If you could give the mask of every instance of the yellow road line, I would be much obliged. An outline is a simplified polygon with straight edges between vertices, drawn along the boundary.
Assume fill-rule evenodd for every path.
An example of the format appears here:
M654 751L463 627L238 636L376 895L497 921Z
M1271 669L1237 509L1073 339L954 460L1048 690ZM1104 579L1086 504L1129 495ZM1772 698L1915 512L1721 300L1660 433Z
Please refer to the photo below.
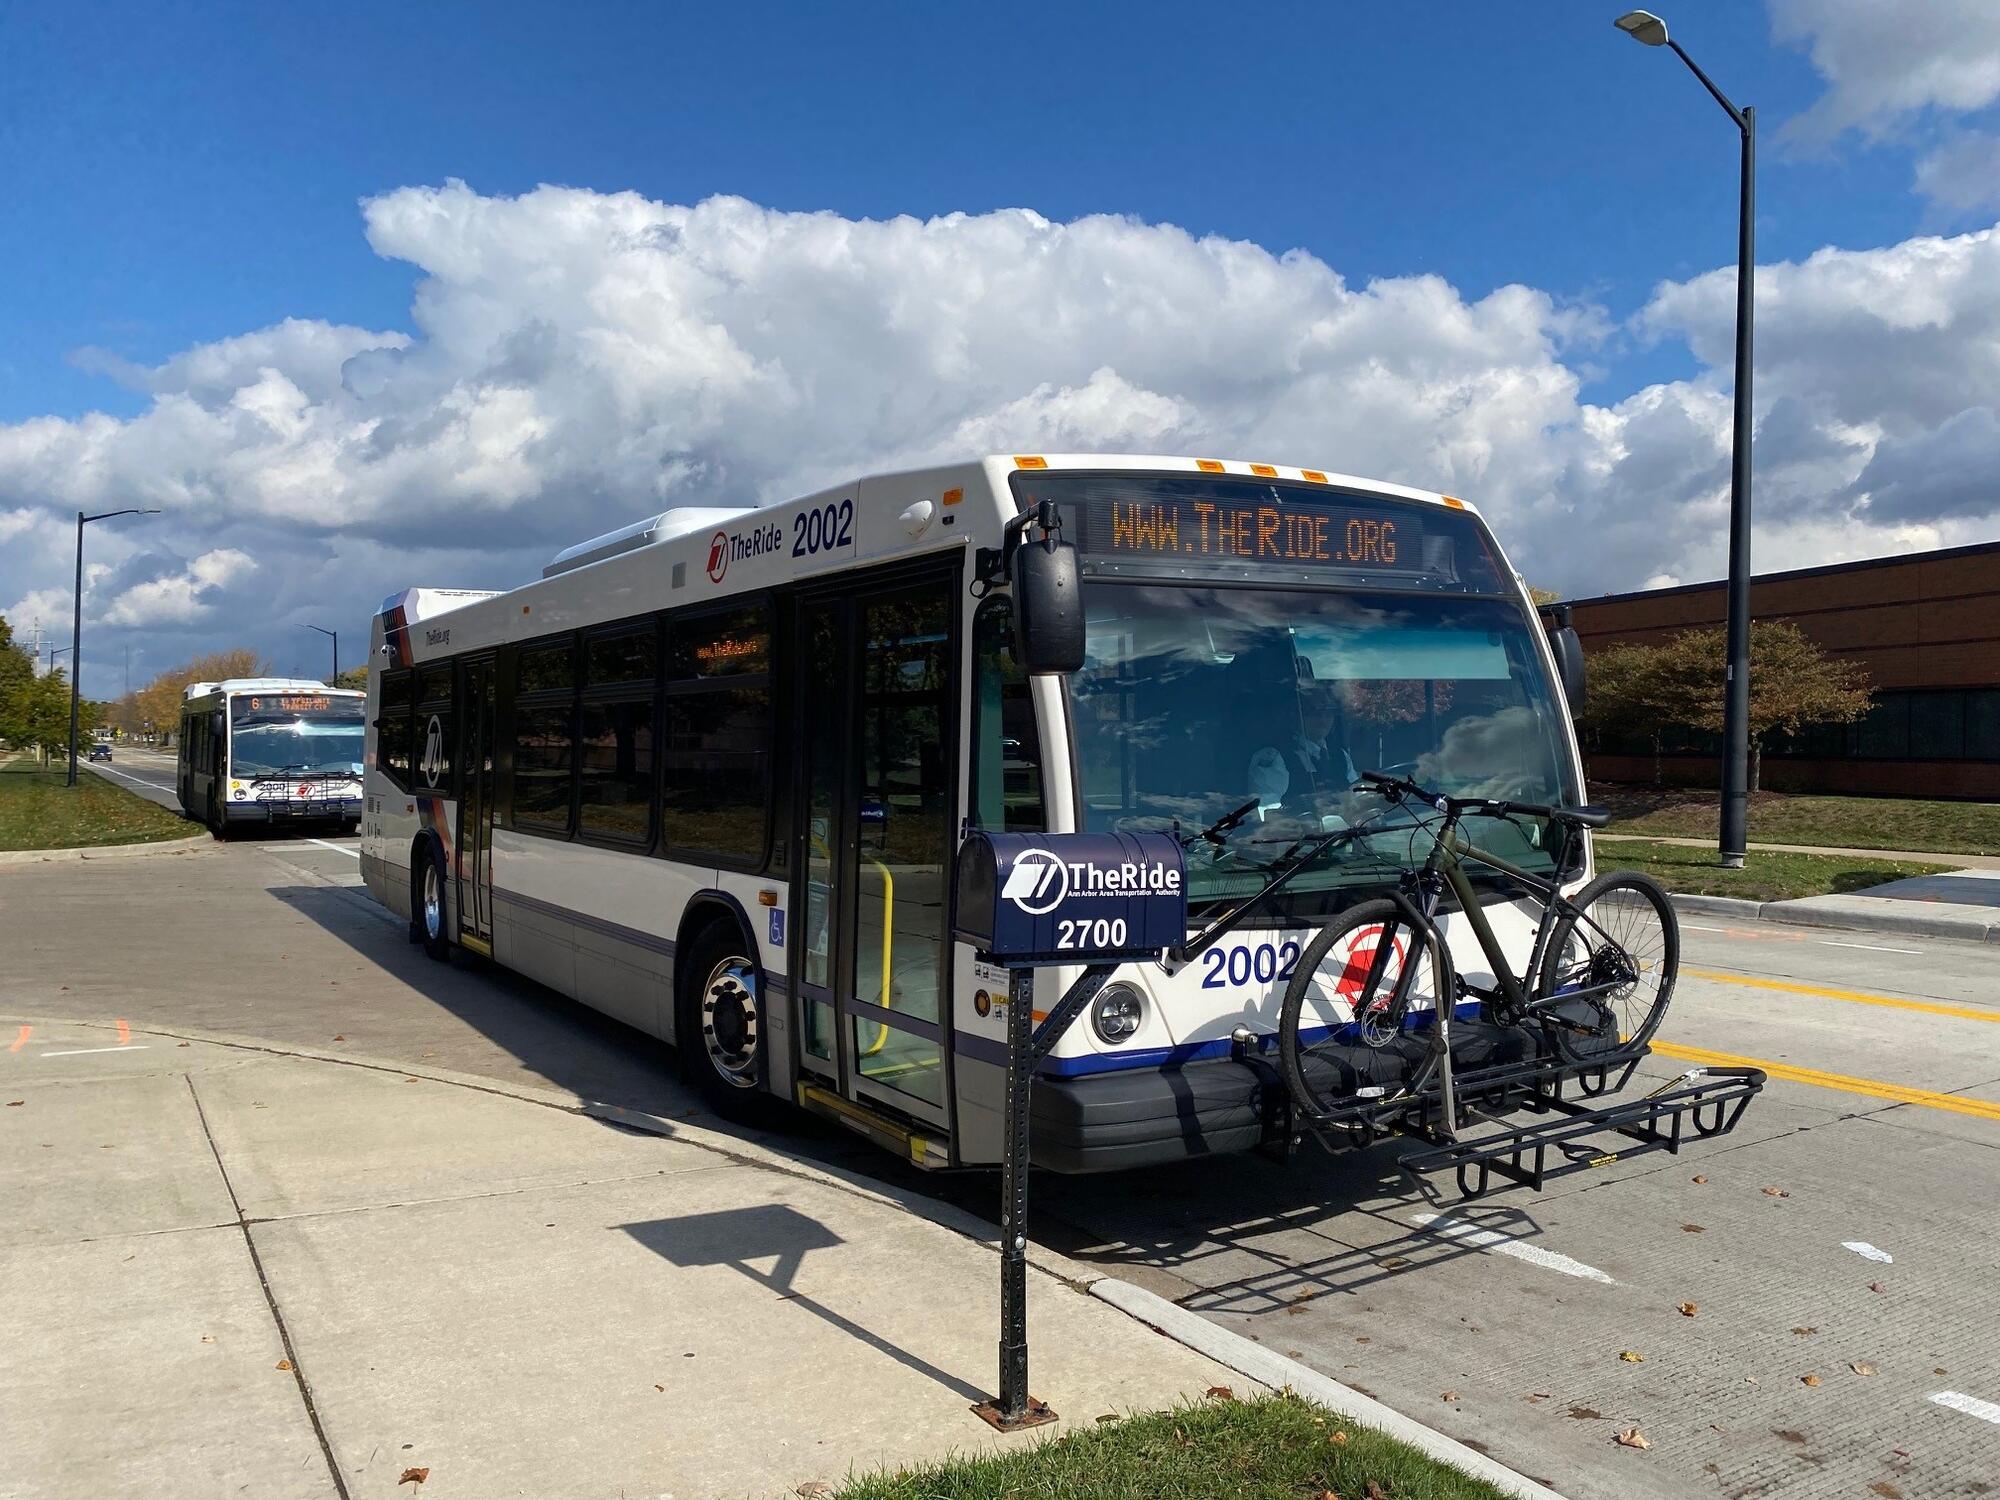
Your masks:
M1710 1066L1748 1066L1760 1068L1773 1078L1999 1121L2000 1103L1910 1087L1882 1081L1837 1074L1776 1062L1654 1041L1650 1049L1656 1054Z
M1759 978L1687 966L1680 972L1714 982L1812 996L1989 1022L2000 1023L2000 1009L1979 1009L1934 1002L1905 999L1787 981Z

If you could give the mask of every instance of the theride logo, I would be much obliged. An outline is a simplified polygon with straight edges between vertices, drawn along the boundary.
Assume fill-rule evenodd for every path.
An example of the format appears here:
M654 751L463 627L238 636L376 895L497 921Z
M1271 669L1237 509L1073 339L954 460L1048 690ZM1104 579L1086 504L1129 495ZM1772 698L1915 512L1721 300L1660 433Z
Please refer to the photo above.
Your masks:
M1065 865L1054 855L1042 850L1030 850L1021 855L1012 866L1001 895L1029 915L1042 915L1054 909L1069 892L1069 876Z
M783 535L781 528L774 523L756 527L745 533L717 532L712 538L706 570L711 581L718 584L722 582L732 560L759 557L779 551L782 545Z

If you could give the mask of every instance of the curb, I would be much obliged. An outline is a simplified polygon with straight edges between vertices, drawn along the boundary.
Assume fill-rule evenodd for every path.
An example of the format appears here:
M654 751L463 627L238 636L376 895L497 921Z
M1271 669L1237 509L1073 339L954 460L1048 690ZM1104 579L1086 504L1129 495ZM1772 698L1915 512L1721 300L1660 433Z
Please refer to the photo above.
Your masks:
M205 831L177 839L139 843L0 852L0 866L48 862L146 856L191 851L196 847L212 842L211 836Z
M1883 911L1877 912L1813 907L1804 903L1814 898L1788 901L1762 902L1726 897L1669 893L1671 902L1678 912L1733 917L1739 920L1759 920L1789 925L1963 940L1986 943L2000 943L2000 920L1929 915L1918 912ZM1898 905L1922 905L1909 902L1884 903Z
M1089 1293L1190 1349L1272 1389L1287 1389L1351 1420L1377 1429L1520 1500L1563 1500L1559 1493L1520 1474L1493 1459L1299 1363L1271 1351L1143 1289L1116 1278L1102 1278L1089 1285Z

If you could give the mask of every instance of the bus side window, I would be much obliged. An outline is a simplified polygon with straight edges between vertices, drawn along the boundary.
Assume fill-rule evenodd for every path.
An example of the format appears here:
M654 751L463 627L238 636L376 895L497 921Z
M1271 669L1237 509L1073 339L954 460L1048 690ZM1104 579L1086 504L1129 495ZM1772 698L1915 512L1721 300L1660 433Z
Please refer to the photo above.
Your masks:
M982 603L974 622L975 669L973 698L971 823L992 832L1039 832L1046 828L1040 746L1028 678L1015 664L1012 655L1012 610L1007 598L995 596Z
M576 782L576 743L575 732L578 653L572 638L521 648L517 658L511 766L511 803L514 827L566 837L572 829Z
M378 768L401 790L410 791L412 762L410 718L413 698L413 674L408 670L384 672L382 680L380 712L377 722Z

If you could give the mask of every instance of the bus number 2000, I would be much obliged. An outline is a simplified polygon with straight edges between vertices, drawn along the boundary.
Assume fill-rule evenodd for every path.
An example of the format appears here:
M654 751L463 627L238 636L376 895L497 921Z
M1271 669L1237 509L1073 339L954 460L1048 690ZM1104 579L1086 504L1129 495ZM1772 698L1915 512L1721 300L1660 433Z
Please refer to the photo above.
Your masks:
M1057 946L1062 949L1122 949L1126 943L1128 931L1127 923L1123 918L1112 919L1062 920L1058 922Z

